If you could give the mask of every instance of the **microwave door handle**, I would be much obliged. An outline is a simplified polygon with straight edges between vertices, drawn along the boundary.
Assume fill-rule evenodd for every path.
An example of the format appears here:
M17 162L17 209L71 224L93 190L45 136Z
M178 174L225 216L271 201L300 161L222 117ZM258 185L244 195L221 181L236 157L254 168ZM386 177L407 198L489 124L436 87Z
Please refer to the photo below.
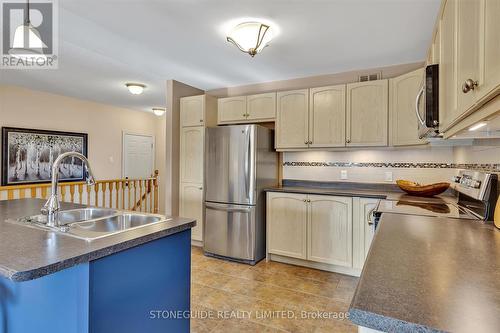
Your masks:
M416 97L415 106L415 110L417 118L419 122L422 126L425 126L425 122L422 118L420 114L419 109L420 101L424 92L424 86L423 84L419 92Z

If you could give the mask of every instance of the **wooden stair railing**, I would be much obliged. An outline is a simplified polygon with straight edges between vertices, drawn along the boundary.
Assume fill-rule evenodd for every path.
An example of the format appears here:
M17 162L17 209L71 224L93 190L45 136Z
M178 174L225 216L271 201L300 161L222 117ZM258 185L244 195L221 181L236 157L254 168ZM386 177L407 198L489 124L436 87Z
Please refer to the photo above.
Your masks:
M98 207L140 211L150 213L159 213L159 188L158 170L155 170L153 177L142 179L124 179L98 180L94 186L89 186L84 182L63 182L59 184L60 201L81 204ZM0 200L9 200L27 198L32 198L47 199L50 192L50 183L34 184L20 185L0 186Z

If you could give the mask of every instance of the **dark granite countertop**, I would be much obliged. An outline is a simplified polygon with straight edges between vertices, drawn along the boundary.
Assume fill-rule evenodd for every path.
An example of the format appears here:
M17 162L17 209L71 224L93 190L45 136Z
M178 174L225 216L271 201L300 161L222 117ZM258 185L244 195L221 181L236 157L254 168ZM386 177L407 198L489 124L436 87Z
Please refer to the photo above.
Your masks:
M15 281L25 281L34 279L83 263L91 261L157 239L192 228L196 222L191 219L179 218L175 217L168 221L144 227L89 242L53 232L27 227L7 222L5 220L18 218L24 216L38 214L45 200L38 199L22 199L16 200L0 201L0 275ZM82 207L81 205L61 203L62 209L69 209Z
M415 216L384 213L382 217L367 258L349 312L351 321L358 325L386 332L498 332L500 325L500 231L491 225L476 221L457 219Z
M402 191L394 184L364 183L333 182L300 181L296 180L284 180L282 186L269 187L263 190L267 192L280 192L304 194L330 195L339 196L346 196L393 200L398 200L435 202L456 202L456 198L452 192L448 191L441 195L431 198L423 198L409 195Z

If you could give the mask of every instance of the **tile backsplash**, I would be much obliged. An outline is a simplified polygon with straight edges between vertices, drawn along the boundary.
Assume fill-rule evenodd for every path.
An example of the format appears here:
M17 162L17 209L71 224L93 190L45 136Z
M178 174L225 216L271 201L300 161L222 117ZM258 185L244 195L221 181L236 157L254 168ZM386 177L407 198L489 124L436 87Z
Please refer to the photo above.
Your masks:
M376 183L393 183L398 179L405 179L423 183L447 181L456 173L456 169L469 169L500 173L500 154L494 154L500 151L499 147L490 142L482 148L478 145L467 147L434 147L430 146L410 149L371 149L351 151L340 151L330 152L322 151L300 152L289 152L283 154L283 179L322 181L338 181ZM474 151L473 157L469 152ZM467 160L464 156L470 156Z

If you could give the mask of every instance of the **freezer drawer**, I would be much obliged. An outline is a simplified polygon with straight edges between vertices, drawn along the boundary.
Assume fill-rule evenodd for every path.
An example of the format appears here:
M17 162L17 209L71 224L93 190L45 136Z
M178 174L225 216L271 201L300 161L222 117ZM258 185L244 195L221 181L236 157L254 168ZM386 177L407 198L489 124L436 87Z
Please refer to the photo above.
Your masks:
M205 192L206 200L211 202L230 203L244 205L252 205L256 203L255 193L256 165L255 147L256 141L255 139L256 125L239 125L237 126L226 126L210 128L206 128L206 143L205 156L206 166L205 171L206 193Z
M252 206L225 204L206 202L205 207L204 247L204 251L216 255L242 260L255 260L256 234L256 207Z

